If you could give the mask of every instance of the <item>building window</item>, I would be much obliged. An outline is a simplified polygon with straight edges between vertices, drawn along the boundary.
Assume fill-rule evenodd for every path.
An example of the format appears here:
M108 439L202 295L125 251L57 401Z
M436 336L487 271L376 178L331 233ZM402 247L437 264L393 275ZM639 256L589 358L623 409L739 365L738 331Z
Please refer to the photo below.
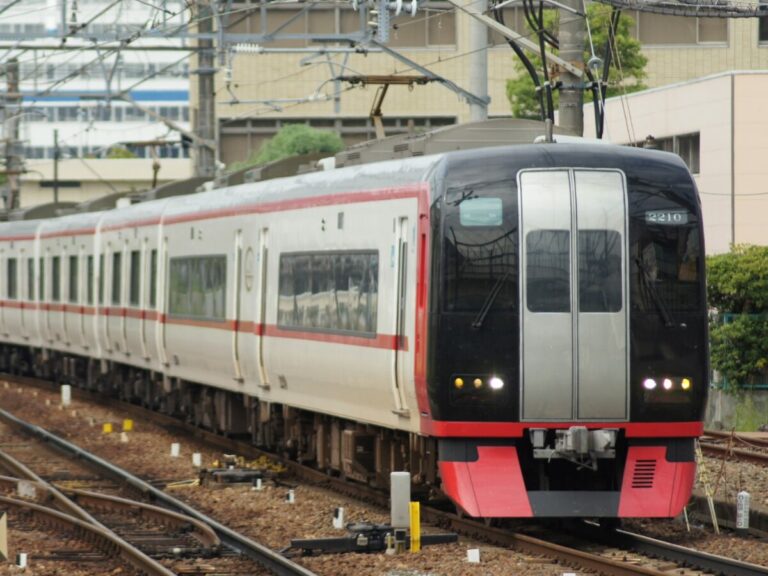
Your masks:
M659 45L728 44L728 19L722 18L697 18L645 12L634 12L635 27L632 34L645 46Z
M379 252L362 252L282 254L280 258L278 325L283 327L325 331L339 331L372 335L376 333L377 321Z
M768 43L768 16L764 16L759 18L758 31L758 38L760 43ZM760 0L758 4L768 4L768 0Z
M9 300L15 300L18 298L17 287L17 258L9 258L7 261L7 296Z
M131 306L139 306L140 302L140 282L141 278L140 269L140 263L141 259L139 250L135 250L131 252L130 259L130 281L129 302Z
M78 303L79 299L79 262L77 256L69 256L69 303Z
M683 159L691 173L696 174L700 173L700 135L699 132L653 139L655 147L660 150L677 154ZM634 144L638 147L643 147L648 142Z
M170 259L169 314L176 317L211 320L224 320L226 316L226 283L227 263L225 255L175 258Z

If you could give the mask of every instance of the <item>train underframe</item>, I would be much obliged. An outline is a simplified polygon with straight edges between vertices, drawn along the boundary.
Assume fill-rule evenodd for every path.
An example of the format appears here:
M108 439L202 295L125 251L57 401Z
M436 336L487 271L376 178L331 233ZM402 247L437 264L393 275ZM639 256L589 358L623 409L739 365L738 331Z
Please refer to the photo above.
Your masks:
M0 353L0 370L9 374L33 376L86 389L140 405L222 435L249 440L253 444L329 473L386 489L391 471L411 471L415 498L448 496L460 511L476 517L604 517L669 517L677 515L689 499L695 474L693 438L627 438L618 430L613 448L613 457L596 460L594 469L554 454L546 458L537 457L536 435L529 431L520 438L502 439L432 438L355 422L274 403L264 402L253 397L165 376L160 373L121 364L47 350L4 345ZM555 430L542 431L551 440Z
M390 472L406 470L411 472L416 494L425 497L434 495L437 485L436 440L414 434L377 427L274 403L260 401L254 397L165 376L161 373L122 364L48 350L5 345L0 354L0 370L13 375L36 377L93 391L143 406L162 413L180 418L197 426L228 437L247 439L254 445L316 467L329 473L384 488L388 487Z

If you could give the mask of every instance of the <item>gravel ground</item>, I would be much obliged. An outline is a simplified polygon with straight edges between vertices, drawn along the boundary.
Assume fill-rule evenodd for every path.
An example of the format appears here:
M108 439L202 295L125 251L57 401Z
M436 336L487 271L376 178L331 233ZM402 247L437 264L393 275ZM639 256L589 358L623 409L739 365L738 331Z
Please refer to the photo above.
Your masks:
M41 390L35 395L30 391L18 392L14 384L8 389L0 385L0 406L23 418L41 425L143 477L166 483L180 482L179 487L171 488L174 495L188 501L225 524L275 549L287 548L292 538L332 537L345 534L332 528L332 514L335 507L344 506L346 522L386 523L388 513L322 489L302 485L295 488L295 504L286 503L287 488L266 483L260 492L243 485L184 486L183 482L196 478L198 471L191 464L191 453L202 453L203 466L209 466L223 455L197 442L143 422L134 422L134 430L127 433L127 442L121 441L122 416L100 407L77 402L63 410L58 407L59 395ZM483 575L560 576L565 573L584 574L549 561L460 538L459 543L427 547L419 554L375 555L349 554L301 558L300 562L319 574L338 576L368 574L388 576L463 576L467 574ZM666 521L629 522L630 529L671 539L702 550L723 553L756 563L768 565L768 545L730 535L715 537L709 530L698 528L689 533L678 523ZM726 463L717 494L732 493L746 483L768 485L768 470L759 467ZM480 548L481 564L469 564L466 559L469 548ZM171 442L181 443L180 458L170 458ZM116 433L103 434L102 423L112 423ZM711 475L720 462L708 459ZM34 568L26 574L55 574ZM761 499L768 498L768 490L762 490Z

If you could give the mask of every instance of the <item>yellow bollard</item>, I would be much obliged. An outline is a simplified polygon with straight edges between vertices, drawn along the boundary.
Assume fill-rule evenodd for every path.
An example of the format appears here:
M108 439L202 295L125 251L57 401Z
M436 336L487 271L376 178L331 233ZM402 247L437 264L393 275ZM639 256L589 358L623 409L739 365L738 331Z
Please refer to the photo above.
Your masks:
M413 553L419 552L421 548L420 519L420 502L410 502L410 551Z
M122 425L122 429L124 432L128 432L133 430L133 420L129 419L124 419Z
M104 423L102 429L103 433L106 434L110 434L113 432L113 428L112 423Z

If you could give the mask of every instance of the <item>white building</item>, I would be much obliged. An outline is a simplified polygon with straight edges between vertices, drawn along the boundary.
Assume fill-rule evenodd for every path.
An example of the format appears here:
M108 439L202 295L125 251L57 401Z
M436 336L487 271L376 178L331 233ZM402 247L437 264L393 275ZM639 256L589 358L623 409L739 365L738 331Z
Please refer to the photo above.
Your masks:
M10 58L18 58L20 74L20 91L23 97L19 129L20 147L26 160L52 159L54 155L54 132L57 132L61 158L98 158L106 156L112 146L127 148L138 157L147 158L154 155L162 160L190 158L179 133L128 102L107 97L124 92L141 105L189 130L189 70L187 52L175 50L140 51L133 48L150 45L168 48L182 46L183 41L148 37L166 31L188 19L186 3L182 0L169 0L163 3L128 1L115 4L110 0L23 0L3 13L0 23L0 42L7 46L10 39L20 43L19 50L5 50L1 57L6 69ZM104 42L107 36L119 38L137 38L118 50L113 49L117 44ZM80 50L76 48L99 45L99 50ZM66 50L43 50L48 46L62 47ZM0 85L0 90L7 90L7 85ZM5 117L14 112L9 107Z
M680 154L694 175L701 198L705 223L706 248L708 253L725 253L733 243L768 244L768 228L765 224L768 205L768 119L764 113L764 96L768 91L768 71L736 71L727 72L610 99L606 103L606 138L617 144L641 143L651 134L660 148ZM592 105L585 107L585 136L594 136Z

